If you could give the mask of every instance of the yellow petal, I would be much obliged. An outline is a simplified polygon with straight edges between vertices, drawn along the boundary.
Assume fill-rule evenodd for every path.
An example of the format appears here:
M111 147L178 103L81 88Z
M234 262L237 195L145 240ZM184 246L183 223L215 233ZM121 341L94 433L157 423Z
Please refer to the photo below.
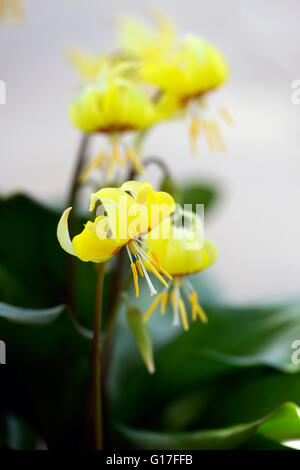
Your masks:
M170 275L175 276L190 274L201 271L212 265L217 260L217 249L215 244L208 240L203 240L199 235L198 239L196 235L192 240L193 233L186 229L173 226L169 218L167 218L158 226L151 231L147 237L147 244L157 255L161 265Z
M69 214L72 208L73 207L70 207L64 211L62 215L58 224L57 231L57 237L60 244L63 249L67 252L72 255L75 255L69 233L68 226L68 220Z
M72 243L74 252L77 257L83 261L102 262L107 260L119 251L123 244L115 240L108 238L104 238L104 233L99 239L100 231L97 227L98 224L103 225L107 223L107 218L102 216L96 218L95 223L88 221L82 232L78 235L74 237Z

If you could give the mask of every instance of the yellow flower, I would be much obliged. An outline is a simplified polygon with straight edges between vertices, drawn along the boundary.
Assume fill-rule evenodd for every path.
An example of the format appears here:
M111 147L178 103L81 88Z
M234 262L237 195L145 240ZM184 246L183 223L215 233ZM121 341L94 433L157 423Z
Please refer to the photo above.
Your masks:
M96 79L101 71L103 67L109 65L110 61L110 57L106 54L92 54L82 50L74 47L75 48L69 48L66 52L67 57L75 69L82 78L86 80L92 81Z
M107 172L111 173L116 163L124 167L128 161L132 162L138 172L143 174L143 169L138 156L132 148L125 147L125 151L121 153L120 136L128 131L143 132L158 120L165 113L165 109L152 101L134 81L123 75L136 65L129 63L123 63L113 68L105 68L96 82L85 87L81 94L72 103L70 109L70 117L73 123L84 132L91 133L101 132L108 136L112 145L112 152L109 154L102 152L95 157L81 176L81 182L85 181L93 169L102 166L107 162Z
M209 92L218 88L226 82L229 72L226 61L220 52L210 43L194 35L188 35L178 39L175 33L175 29L169 21L159 15L156 24L156 30L147 27L143 23L133 19L127 19L121 26L121 35L120 44L128 54L135 56L141 60L141 68L140 73L143 80L153 84L167 96L172 96L176 101L177 111L187 110L190 117L190 136L192 153L197 153L197 139L200 133L204 134L211 151L226 150L226 146L221 132L219 123L215 115L210 113L204 99ZM232 125L234 121L226 109L220 109L219 114L226 124ZM173 117L176 117L175 106L173 112ZM153 49L150 47L153 42Z
M143 61L164 59L176 39L176 30L174 24L166 17L160 13L151 9L148 14L154 22L155 28L153 28L129 15L122 16L119 22L119 43L121 50L133 58L139 59Z
M97 200L102 203L103 214L96 217L94 222L88 221L80 234L75 236L71 242L68 229L68 218L71 208L66 209L62 215L57 228L57 236L60 244L65 251L85 262L90 261L98 263L104 262L116 254L122 247L126 246L131 265L137 296L139 295L138 274L146 278L152 296L157 293L152 284L145 267L145 261L150 265L151 261L143 248L144 244L141 237L159 224L175 210L175 204L173 198L166 192L156 192L149 183L142 183L134 181L128 181L119 188L104 188L91 195L90 211L94 210ZM162 277L159 271L154 268L153 272L165 286L166 282Z
M201 232L196 225L196 216L190 212L185 212L179 216L184 215L188 224L177 226L176 218L172 223L171 218L166 219L149 234L147 244L149 251L156 260L155 268L160 269L161 264L173 278L172 286L166 289L156 297L144 316L144 321L147 321L159 304L161 305L161 313L165 314L167 304L169 297L173 311L173 325L179 325L180 319L185 330L189 328L187 312L185 304L182 298L181 291L183 291L191 307L191 318L195 321L198 317L205 323L207 320L206 316L198 301L197 294L191 283L186 276L202 271L213 264L217 258L217 249L214 243L202 237Z

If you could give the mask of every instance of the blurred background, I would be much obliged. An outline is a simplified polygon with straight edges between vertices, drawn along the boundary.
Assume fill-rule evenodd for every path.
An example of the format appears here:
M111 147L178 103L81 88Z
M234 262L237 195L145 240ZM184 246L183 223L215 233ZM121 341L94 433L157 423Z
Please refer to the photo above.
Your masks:
M227 85L212 96L212 102L228 108L236 120L236 126L224 132L228 147L227 154L212 154L201 139L198 157L189 156L187 122L166 123L154 129L146 143L146 153L157 154L167 159L177 181L198 179L216 184L220 189L220 198L213 212L206 219L206 236L215 241L219 248L219 260L212 269L230 301L237 302L289 299L299 296L300 260L299 176L300 172L299 150L300 146L300 106L291 103L292 81L300 79L299 56L299 26L300 4L297 0L226 0L197 0L151 0L151 5L159 8L176 22L180 33L192 32L203 36L221 49L231 66L231 77ZM18 26L0 23L0 79L6 83L6 105L0 105L0 194L24 191L50 204L60 203L64 205L80 134L68 120L68 106L80 84L78 77L67 61L64 54L67 47L77 46L95 53L111 49L116 33L115 20L119 14L126 12L142 16L147 2L140 0L111 0L107 2L96 0L24 0L25 20Z

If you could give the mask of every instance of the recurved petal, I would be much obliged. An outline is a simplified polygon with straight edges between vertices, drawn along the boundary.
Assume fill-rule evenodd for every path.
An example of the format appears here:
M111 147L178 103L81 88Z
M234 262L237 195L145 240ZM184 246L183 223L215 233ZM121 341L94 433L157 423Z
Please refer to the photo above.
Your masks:
M144 183L142 183L138 181L127 181L121 185L121 190L126 191L127 191L132 194L133 197L136 198L138 192L141 187Z
M93 223L89 221L85 226L82 232L78 235L74 237L72 242L74 253L81 261L103 262L110 258L120 250L124 243L121 243L116 240L103 236L104 231L101 226L106 225L107 217L98 217Z
M63 213L58 224L57 231L57 237L60 244L63 249L70 254L75 255L69 233L68 226L68 219L70 211L71 211L72 207L68 207Z

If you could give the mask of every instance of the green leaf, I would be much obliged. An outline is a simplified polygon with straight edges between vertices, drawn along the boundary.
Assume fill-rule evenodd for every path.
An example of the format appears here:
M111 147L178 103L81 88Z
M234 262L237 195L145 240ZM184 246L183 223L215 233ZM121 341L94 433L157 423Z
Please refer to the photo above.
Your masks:
M40 310L36 309L26 309L10 305L0 302L0 317L4 318L11 321L18 323L29 324L38 324L49 323L56 319L60 315L62 311L65 307L63 305L48 309L44 309Z
M79 332L65 307L61 306L37 312L21 309L17 313L17 307L5 306L1 305L0 327L1 339L6 345L6 365L0 367L1 380L0 399L1 409L6 412L23 415L45 441L50 448L64 447L62 448L76 447L82 436L82 428L85 417L90 387L91 367L91 340L83 337Z
M14 415L6 415L4 422L4 429L3 433L2 442L0 442L0 447L5 449L18 450L35 450L37 447L38 441L37 437L28 422L25 421Z
M127 314L128 322L137 344L138 348L149 373L152 374L155 372L155 369L153 357L153 352L151 334L149 326L147 323L143 322L142 315L138 308L133 306L129 306L127 310Z
M2 222L0 234L0 301L32 309L43 309L67 302L67 263L70 257L59 245L56 234L57 226L62 210L55 210L39 203L25 195L19 194L0 198L0 218ZM85 326L92 328L96 279L96 269L93 263L85 263L72 256L72 261L75 274L75 308L77 316ZM104 295L104 317L107 313L106 309L109 292L110 277L109 273L105 276ZM75 218L76 232L82 230L86 218Z
M254 420L263 415L269 413L283 402L290 401L294 402L300 407L300 374L285 374L275 371L270 371L257 374L240 374L236 377L232 377L222 388L222 393L215 398L213 413L216 421L225 424ZM282 440L286 437L282 435Z
M267 438L274 436L278 437L275 430L282 429L285 425L290 429L300 438L300 424L299 409L294 403L287 403L282 405L270 414L258 420L252 422L224 428L172 433L140 430L131 428L124 426L120 426L118 430L124 441L126 448L129 445L137 449L147 449L151 450L162 449L191 450L195 449L200 450L221 450L234 449L239 447L252 437L258 432Z
M216 187L210 184L206 183L201 184L197 183L193 183L195 184L191 184L181 187L181 205L187 204L191 204L194 212L197 204L204 204L206 210L210 209L214 206L217 201L219 196Z
M119 386L123 393L119 397L119 407L118 411L125 421L134 422L140 417L144 423L149 409L148 419L152 422L155 416L161 416L162 410L172 400L194 390L203 389L208 383L224 377L229 374L237 373L247 368L267 366L289 373L297 373L300 369L300 365L292 363L291 358L292 350L291 346L295 338L300 337L300 304L285 306L246 308L211 306L205 308L208 319L208 324L204 325L198 322L192 324L190 331L186 332L180 330L177 336L170 338L169 342L161 347L155 355L156 373L150 377L141 373L140 368L134 367ZM153 316L153 322L162 325L168 324L168 328L172 331L171 318L161 318L159 314ZM207 402L213 402L218 387L214 390L207 390ZM138 404L148 402L147 410ZM134 408L127 405L131 403L135 403ZM155 408L157 413L152 413ZM286 400L291 399L287 395Z

